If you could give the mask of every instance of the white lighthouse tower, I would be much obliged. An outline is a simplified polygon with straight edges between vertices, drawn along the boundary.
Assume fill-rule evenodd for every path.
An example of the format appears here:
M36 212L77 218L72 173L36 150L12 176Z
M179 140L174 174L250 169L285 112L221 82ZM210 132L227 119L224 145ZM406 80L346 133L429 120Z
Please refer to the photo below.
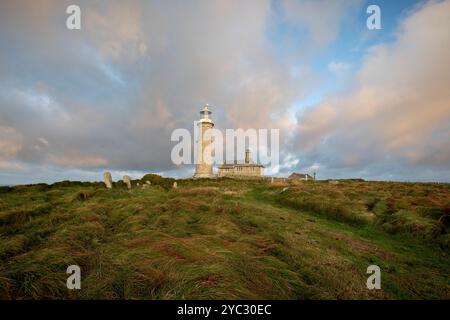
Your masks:
M212 141L212 137L211 130L214 126L214 122L210 118L211 112L208 108L208 104L207 103L201 111L200 110L201 118L197 123L198 129L198 133L197 156L197 160L194 178L213 178L212 157L210 147Z

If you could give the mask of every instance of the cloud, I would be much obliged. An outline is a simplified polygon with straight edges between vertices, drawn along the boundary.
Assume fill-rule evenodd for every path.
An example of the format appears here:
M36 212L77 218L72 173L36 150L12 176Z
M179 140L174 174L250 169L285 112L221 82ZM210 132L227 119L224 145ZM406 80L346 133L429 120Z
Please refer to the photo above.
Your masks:
M328 65L328 70L334 73L338 73L346 71L349 69L350 65L343 62L339 62L331 61Z
M23 146L22 141L22 136L14 128L0 125L0 169L5 170L19 170L23 167L14 160L18 153L22 150Z
M119 1L87 3L83 8L86 34L89 42L96 47L105 59L115 61L131 60L132 61L144 57L147 51L147 45L145 37L145 31L143 28L143 7L142 2L133 0L127 2L126 7Z
M321 0L282 0L283 11L286 17L287 22L298 29L302 33L307 32L307 37L303 40L309 44L309 49L313 52L319 49L325 48L336 40L339 33L340 27L344 19L349 19L355 11L361 7L363 1L357 0L337 0L333 1Z
M382 165L385 172L377 172L382 175L388 172L400 177L404 172L402 166L411 167L418 166L428 171L438 163L441 169L450 170L449 136L450 130L450 59L450 0L441 2L429 2L410 14L400 25L394 43L376 45L368 51L361 67L349 89L324 101L301 115L298 120L296 144L310 161L314 161L312 154L320 158L320 164L332 171L346 169L356 171ZM442 179L437 172L433 178Z
M82 154L76 153L71 153L73 154L57 155L49 154L49 160L55 163L55 164L70 167L105 167L109 162L105 159L100 157L90 156Z
M9 159L28 165L71 167L77 166L94 170L100 166L113 170L169 171L175 168L170 159L170 134L175 127L192 129L200 108L208 101L212 106L219 129L244 125L268 127L274 114L282 114L295 97L299 80L290 75L289 68L278 60L271 50L272 45L265 34L272 11L271 1L194 1L188 6L181 2L117 1L99 2L81 1L82 30L68 31L65 24L67 1L54 1L46 0L38 5L33 1L21 1L1 4L0 35L1 40L0 61L0 124L13 128L22 136L22 150Z
M11 158L17 155L22 148L22 141L21 143L22 138L20 134L12 127L0 126L0 159L4 159Z

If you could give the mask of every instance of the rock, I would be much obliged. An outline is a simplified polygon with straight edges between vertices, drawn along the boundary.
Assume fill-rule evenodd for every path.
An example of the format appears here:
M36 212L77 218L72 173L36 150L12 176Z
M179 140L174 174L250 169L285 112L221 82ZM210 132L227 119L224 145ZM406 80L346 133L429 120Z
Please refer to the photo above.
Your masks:
M142 189L146 189L150 187L149 186L148 184L143 184L142 187Z
M104 180L104 181L106 188L111 189L112 187L112 177L110 172L104 172L103 176Z
M330 180L329 183L329 184L333 184L334 185L339 184L339 181L334 180Z
M288 190L290 188L288 187L284 187L281 192L284 192Z
M147 181L144 182L148 185L151 185L151 182L147 180Z
M127 186L128 190L132 191L131 190L131 180L129 176L128 175L124 175L126 176L123 176L123 181Z
M139 186L140 186L140 183L138 181L136 185Z
M173 189L177 189L177 183L176 180L173 184Z
M271 184L275 183L274 182L274 178L272 176L271 180Z

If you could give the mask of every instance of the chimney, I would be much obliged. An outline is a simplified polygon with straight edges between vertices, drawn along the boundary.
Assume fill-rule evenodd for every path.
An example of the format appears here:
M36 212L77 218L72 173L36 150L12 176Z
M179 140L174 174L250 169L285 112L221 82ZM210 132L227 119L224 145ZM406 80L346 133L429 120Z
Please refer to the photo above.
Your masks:
M314 180L316 180L316 172L314 172L313 175Z
M246 149L245 156L245 163L248 164L250 163L250 150L248 149Z

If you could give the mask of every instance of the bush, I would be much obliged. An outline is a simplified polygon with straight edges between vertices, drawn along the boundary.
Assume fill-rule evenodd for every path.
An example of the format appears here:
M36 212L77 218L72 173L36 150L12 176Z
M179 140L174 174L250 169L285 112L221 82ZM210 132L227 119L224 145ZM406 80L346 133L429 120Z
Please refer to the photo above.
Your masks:
M120 181L114 182L113 183L113 187L115 188L119 188L126 189L127 187L127 186L121 179Z
M76 186L83 187L103 187L105 186L103 182L95 181L97 182L83 181L75 181L63 180L65 181L56 182L50 185L41 184L38 185L41 185L44 189L44 185L47 186L46 189L57 189L61 187L78 187ZM39 186L37 185L31 185L34 186Z
M141 178L140 182L145 185L146 181L150 181L152 185L160 186L167 190L171 189L175 180L176 179L170 178L166 178L156 174L146 174Z
M13 188L8 186L1 186L0 189L0 194L5 193L7 193L13 191Z

